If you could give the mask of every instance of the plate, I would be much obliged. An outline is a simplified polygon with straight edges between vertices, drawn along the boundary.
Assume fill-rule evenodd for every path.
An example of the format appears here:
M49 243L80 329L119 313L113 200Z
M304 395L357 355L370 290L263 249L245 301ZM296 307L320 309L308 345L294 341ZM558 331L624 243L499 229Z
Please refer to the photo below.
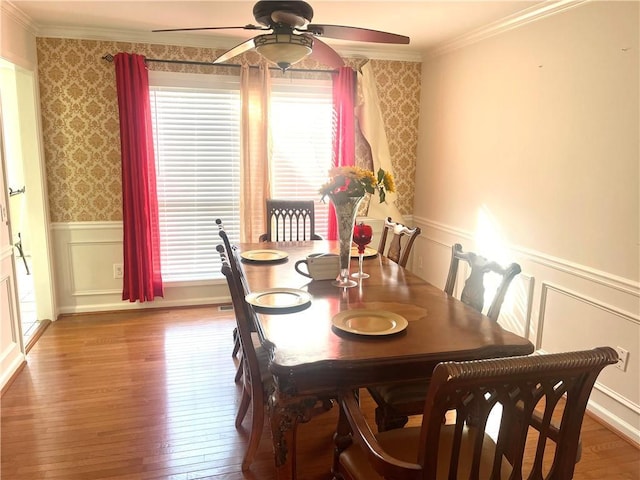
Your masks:
M365 247L364 253L363 256L364 258L373 257L377 255L378 251L375 249L369 247ZM352 247L351 250L351 257L356 258L359 256L357 247Z
M407 320L403 317L392 312L380 310L355 309L341 312L334 316L332 320L333 325L337 328L344 331L361 335L388 335L397 333L404 330L408 325Z
M310 302L312 298L310 294L303 290L288 288L273 288L262 291L249 293L245 298L247 302L256 307L264 309L285 309L297 307L304 305Z
M287 258L289 253L282 251L278 250L264 249L259 250L252 250L240 253L241 257L246 260L256 262L268 262L279 261Z

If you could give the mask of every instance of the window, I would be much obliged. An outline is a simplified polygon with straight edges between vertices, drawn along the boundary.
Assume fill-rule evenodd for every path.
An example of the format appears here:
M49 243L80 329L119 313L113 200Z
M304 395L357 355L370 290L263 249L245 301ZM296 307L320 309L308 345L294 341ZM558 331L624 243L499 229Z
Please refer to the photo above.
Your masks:
M164 282L187 281L220 278L220 257L215 247L219 242L218 229L213 219L221 218L232 241L237 241L239 236L240 146L240 99L238 78L207 75L169 74L162 72L150 72L150 90L157 172L157 184L160 225L162 274Z
M151 104L157 171L157 184L160 224L162 273L164 282L183 282L222 278L219 255L215 248L220 241L214 218L221 218L232 242L238 242L240 227L239 209L240 193L240 86L239 77L159 72L149 71ZM272 197L277 198L313 199L316 203L316 232L326 237L328 205L320 202L319 189L327 176L332 156L332 94L330 81L274 79L272 85L271 123L272 133Z
M327 178L332 161L332 81L275 79L272 82L271 104L272 160L272 198L295 198L315 201L316 233L327 239L328 217L328 203L320 202L319 189Z

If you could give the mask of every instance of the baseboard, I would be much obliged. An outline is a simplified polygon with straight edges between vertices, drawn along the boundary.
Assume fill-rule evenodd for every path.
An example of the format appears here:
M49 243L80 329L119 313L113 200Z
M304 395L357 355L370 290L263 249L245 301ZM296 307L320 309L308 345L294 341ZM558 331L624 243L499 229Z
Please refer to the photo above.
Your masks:
M587 410L586 413L589 417L621 438L632 446L639 450L640 450L640 440L629 435L617 428L616 424L608 422L603 418L598 415L593 411Z
M43 320L38 322L38 327L34 333L30 336L24 352L28 354L31 349L36 343L38 340L44 333L48 327L51 323L51 320Z
M228 304L230 299L227 297L209 297L207 298L195 298L187 300L176 299L176 300L165 301L161 299L157 302L131 302L125 301L96 304L92 304L84 306L76 306L62 307L60 310L61 315L96 313L131 310L132 311L160 309L169 308L206 306L213 305Z
M23 360L11 376L2 387L0 391L0 397L4 395L6 391L7 391L18 376L26 366L28 361L24 360Z

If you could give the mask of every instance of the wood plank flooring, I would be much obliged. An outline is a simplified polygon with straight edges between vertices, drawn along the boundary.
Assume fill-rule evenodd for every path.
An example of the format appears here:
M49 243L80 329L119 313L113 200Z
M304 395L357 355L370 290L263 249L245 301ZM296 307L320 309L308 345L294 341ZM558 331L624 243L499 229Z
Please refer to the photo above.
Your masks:
M81 315L63 318L52 323L28 354L28 365L18 374L1 399L0 451L2 480L32 480L47 479L70 480L113 479L126 480L165 479L178 480L209 479L273 479L274 473L269 429L266 425L258 456L250 471L241 473L240 464L248 432L234 429L234 418L241 390L233 381L236 365L231 356L234 321L230 311L220 312L216 306L195 308ZM637 480L640 476L640 451L587 416L583 428L583 457L576 470L575 479L622 479ZM299 479L326 480L331 478L332 435L338 415L335 409L302 426L299 431ZM369 398L364 404L372 416L373 406Z

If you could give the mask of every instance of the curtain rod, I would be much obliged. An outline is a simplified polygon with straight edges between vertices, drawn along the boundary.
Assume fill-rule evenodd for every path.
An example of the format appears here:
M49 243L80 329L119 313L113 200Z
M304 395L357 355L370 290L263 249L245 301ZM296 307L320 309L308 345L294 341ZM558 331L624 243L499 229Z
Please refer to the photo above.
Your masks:
M241 67L240 64L221 63L217 64L210 62L206 62L183 60L167 60L161 59L145 58L145 62L152 62L176 64L196 65L218 67ZM290 68L285 71L287 72L320 73L337 74L338 70L307 69ZM102 59L112 63L115 57L111 54L105 54ZM269 70L282 71L279 67L268 67ZM258 66L250 65L249 68L259 68Z

